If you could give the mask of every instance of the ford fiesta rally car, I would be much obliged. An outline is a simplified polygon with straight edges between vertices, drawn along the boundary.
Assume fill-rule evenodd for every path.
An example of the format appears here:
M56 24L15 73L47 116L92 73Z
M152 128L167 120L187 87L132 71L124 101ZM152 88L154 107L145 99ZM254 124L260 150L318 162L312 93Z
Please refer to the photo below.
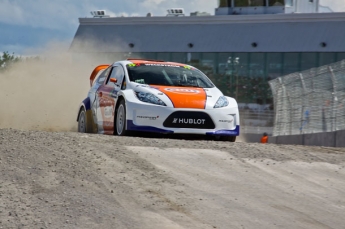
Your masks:
M123 61L116 62L111 65L100 65L94 69L90 77L91 88L86 99L80 105L77 119L79 132L107 134L126 135L131 131L140 131L170 134L190 134L211 135L221 140L235 141L240 129L238 105L235 99L223 95L221 91L214 85L208 77L195 67L185 64L155 60L133 59L128 59Z

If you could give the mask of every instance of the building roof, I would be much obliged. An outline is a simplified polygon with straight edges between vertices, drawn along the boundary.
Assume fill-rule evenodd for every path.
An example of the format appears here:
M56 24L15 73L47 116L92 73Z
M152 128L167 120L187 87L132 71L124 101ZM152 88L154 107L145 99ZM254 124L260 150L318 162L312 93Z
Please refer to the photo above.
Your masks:
M71 52L199 52L345 52L345 13L311 13L307 14L238 15L191 17L127 17L105 18L79 18L80 24L70 48ZM255 48L253 43L258 44Z

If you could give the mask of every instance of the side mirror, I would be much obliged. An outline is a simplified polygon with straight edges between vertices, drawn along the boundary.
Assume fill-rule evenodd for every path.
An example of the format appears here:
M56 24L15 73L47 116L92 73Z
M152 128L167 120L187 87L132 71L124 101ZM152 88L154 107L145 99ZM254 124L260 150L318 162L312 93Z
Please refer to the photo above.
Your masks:
M116 84L117 83L117 79L115 78L110 78L110 82L112 82Z

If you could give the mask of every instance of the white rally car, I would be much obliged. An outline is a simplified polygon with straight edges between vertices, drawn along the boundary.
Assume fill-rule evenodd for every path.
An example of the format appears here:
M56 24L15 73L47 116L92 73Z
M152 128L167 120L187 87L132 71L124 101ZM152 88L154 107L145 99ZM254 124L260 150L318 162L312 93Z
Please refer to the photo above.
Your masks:
M111 65L101 65L96 67L90 77L91 88L86 99L80 105L77 119L79 132L107 134L125 135L132 131L140 131L170 134L190 134L211 135L222 140L235 141L240 129L238 104L235 99L223 95L221 91L214 85L208 77L195 67L185 64L155 60L133 59L115 62Z

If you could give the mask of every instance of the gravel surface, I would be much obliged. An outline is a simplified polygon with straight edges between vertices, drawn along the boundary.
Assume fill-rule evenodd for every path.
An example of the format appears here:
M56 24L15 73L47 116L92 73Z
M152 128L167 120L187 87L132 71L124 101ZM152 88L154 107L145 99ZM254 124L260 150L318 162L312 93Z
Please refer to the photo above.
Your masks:
M0 228L138 228L142 229L163 228L319 228L330 228L343 229L345 224L345 148L310 147L304 146L263 144L239 142L234 143L203 140L185 140L181 139L109 136L68 132L27 131L12 129L0 129Z

